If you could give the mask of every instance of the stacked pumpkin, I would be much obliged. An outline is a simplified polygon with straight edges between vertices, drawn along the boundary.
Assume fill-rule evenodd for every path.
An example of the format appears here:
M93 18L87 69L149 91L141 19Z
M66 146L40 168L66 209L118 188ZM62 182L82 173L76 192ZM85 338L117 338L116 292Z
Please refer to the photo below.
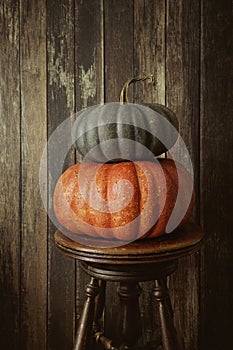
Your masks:
M152 74L142 78L136 78L128 80L121 91L120 103L113 103L95 106L82 111L73 126L73 138L76 149L81 154L83 161L68 168L62 175L57 182L54 194L54 211L59 222L68 230L75 233L112 240L132 241L137 239L158 237L166 232L169 221L174 213L184 212L182 216L177 223L177 217L173 218L174 228L185 223L190 216L193 204L193 197L189 201L187 188L192 188L192 179L188 171L180 164L171 159L158 157L174 145L178 136L178 121L173 112L165 106L157 104L147 104L141 105L128 103L127 92L130 84L141 80L152 79Z

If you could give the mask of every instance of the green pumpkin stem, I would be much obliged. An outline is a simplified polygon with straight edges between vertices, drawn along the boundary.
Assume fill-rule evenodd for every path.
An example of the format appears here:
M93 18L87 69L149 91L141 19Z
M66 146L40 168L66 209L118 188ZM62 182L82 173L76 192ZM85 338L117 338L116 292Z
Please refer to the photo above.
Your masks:
M154 79L154 75L153 74L149 74L143 77L137 77L129 79L124 85L121 91L120 96L120 102L123 103L128 103L128 95L127 97L128 89L130 84L135 82L140 81L150 80L151 83Z

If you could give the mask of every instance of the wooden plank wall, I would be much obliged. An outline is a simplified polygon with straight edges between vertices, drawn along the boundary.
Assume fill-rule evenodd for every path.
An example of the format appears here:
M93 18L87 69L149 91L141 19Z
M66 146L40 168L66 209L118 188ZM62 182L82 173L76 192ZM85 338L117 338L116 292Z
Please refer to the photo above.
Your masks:
M169 0L167 3L166 26L166 104L175 112L178 117L180 126L180 133L188 147L194 168L196 196L196 207L195 218L198 222L199 209L198 207L199 199L198 195L199 183L199 104L200 44L200 5L198 1L186 0L173 1ZM200 291L199 286L199 256L195 255L190 257L185 258L180 262L178 271L171 277L170 284L172 291L173 303L175 312L174 317L177 330L179 334L183 333L183 341L185 348L198 348L198 339L196 334L199 324L199 306L198 299ZM186 315L185 318L181 315Z
M20 225L21 204L20 193L21 173L20 168L21 158L20 154L21 150L20 143L20 112L21 108L20 95L19 40L19 7L12 1L7 4L1 4L0 23L5 25L1 29L0 44L1 48L0 53L0 111L1 115L0 120L0 145L1 149L0 158L0 168L1 172L0 181L0 230L1 234L0 255L0 314L5 316L0 317L1 336L0 339L0 348L9 348L16 349L19 343L20 307L20 234L21 230ZM8 60L10 56L10 65ZM10 337L10 340L4 339Z
M233 111L232 103L233 97L232 85L233 77L232 61L233 45L233 32L232 1L226 1L220 2L216 0L209 2L203 1L202 8L202 31L201 78L200 149L201 192L200 207L201 222L206 234L206 242L201 255L201 300L200 345L200 349L232 349L233 339L231 332L233 321L233 300L232 296L233 284L233 260L232 256L233 236L231 232L233 205Z
M228 349L233 348L232 326L233 322L233 236L231 232L233 187L233 163L232 159L233 139L232 77L233 43L233 21L232 0L202 0L155 0L58 0L0 0L0 84L0 231L2 237L0 247L0 348L12 350L71 349L77 323L84 300L82 290L88 279L75 263L57 253L54 246L53 235L55 228L48 219L40 197L38 175L41 155L47 139L61 122L80 109L104 101L117 101L122 84L131 76L152 72L156 78L155 85L139 84L130 90L130 101L164 103L175 111L180 121L180 131L190 152L195 172L196 204L195 217L203 226L205 233L205 244L200 254L182 260L177 271L169 282L177 329L183 334L183 342L187 350ZM141 312L143 320L143 340L148 341L154 339L158 326L150 292L153 283L144 283L141 299ZM105 315L108 335L116 337L113 325L117 307L116 284L111 284L107 290L107 309ZM71 149L66 159L65 168L77 160L75 151Z
M75 98L74 77L75 73L74 50L74 5L72 1L66 0L62 0L57 7L57 1L47 1L46 27L47 43L47 135L49 137L62 121L73 114L75 110ZM53 234L55 229L54 225L48 222L48 289L47 308L48 312L47 317L47 349L61 349L71 348L74 333L75 317L75 262L71 260L66 259L56 251L53 238ZM71 149L66 159L65 168L74 163L75 158L74 151ZM52 184L50 183L50 190L53 191ZM50 155L48 152L48 157L50 160ZM49 206L53 205L50 201Z

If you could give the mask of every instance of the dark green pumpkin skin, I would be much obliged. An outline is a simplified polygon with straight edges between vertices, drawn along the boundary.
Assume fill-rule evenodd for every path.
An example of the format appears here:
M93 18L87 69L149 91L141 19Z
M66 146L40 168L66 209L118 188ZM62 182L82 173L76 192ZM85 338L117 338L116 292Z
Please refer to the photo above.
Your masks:
M109 103L109 104L95 106L81 112L73 126L72 131L72 136L73 142L77 150L82 157L86 161L104 162L125 159L136 161L137 160L147 160L154 156L158 156L170 149L176 141L178 136L178 121L174 113L165 106L157 104L146 104L142 105L132 104ZM166 121L174 127L167 127ZM157 137L156 132L158 132L159 137Z
M144 103L146 104L141 104L148 107L157 112L169 121L175 128L177 130L179 129L179 125L178 120L175 114L172 110L165 106L161 104L151 103Z

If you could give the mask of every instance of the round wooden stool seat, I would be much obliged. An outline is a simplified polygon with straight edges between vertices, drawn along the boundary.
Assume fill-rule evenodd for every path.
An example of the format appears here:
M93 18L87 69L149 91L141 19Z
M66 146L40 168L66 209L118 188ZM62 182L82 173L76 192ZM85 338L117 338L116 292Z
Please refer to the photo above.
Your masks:
M140 325L140 313L138 300L141 288L137 282L155 280L155 286L152 292L158 304L161 324L162 344L164 350L182 349L178 343L173 323L171 304L166 283L166 278L176 270L179 258L196 252L199 248L203 237L203 233L200 227L193 223L188 223L181 228L173 232L154 239L145 239L126 244L122 241L122 245L115 247L106 247L106 240L86 237L81 239L85 244L77 243L77 234L69 233L65 235L58 231L54 234L57 248L65 255L78 260L83 270L91 276L91 280L86 289L87 300L80 320L74 350L94 350L93 337L107 349L117 350L122 349L135 349L135 345L141 334ZM105 307L104 298L106 281L120 281L118 291L122 313L122 331L119 335L119 345L113 346L111 341L99 330L99 320ZM147 345L144 349L150 349Z
M170 260L179 258L194 252L199 249L200 244L203 237L203 233L200 227L193 223L187 223L186 225L170 234L167 234L154 239L145 239L136 241L132 243L126 244L122 240L122 246L110 248L101 247L101 239L85 238L86 245L81 244L76 241L77 234L69 233L69 238L65 235L58 231L55 232L55 241L58 248L64 254L76 259L83 261L105 264L140 264ZM96 241L96 245L94 245L95 239Z

